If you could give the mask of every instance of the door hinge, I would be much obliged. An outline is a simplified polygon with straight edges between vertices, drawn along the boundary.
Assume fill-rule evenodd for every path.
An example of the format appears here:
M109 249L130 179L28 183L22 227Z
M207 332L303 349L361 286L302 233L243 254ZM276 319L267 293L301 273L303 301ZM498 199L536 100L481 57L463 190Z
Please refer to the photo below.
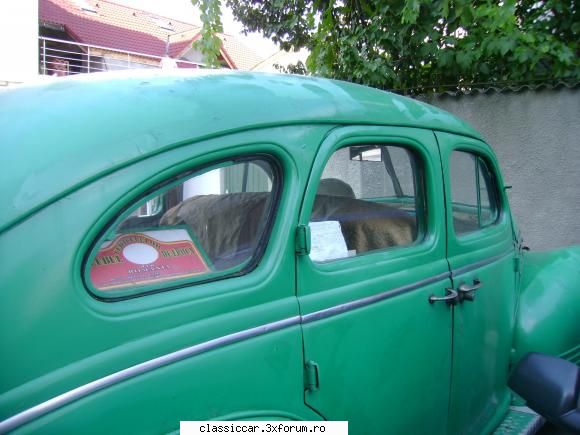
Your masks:
M310 227L307 225L298 225L296 232L296 236L295 240L296 252L299 255L308 255L310 252Z
M319 367L317 363L313 361L307 361L305 365L305 389L314 392L318 390L320 385L319 384Z
M519 273L521 272L521 259L520 257L516 255L514 258L514 272Z

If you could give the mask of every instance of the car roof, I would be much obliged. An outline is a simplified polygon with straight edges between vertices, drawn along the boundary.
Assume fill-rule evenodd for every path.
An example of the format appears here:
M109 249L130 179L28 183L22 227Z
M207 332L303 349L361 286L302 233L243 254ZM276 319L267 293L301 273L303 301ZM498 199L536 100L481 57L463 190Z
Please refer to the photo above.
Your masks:
M407 126L446 131L481 139L478 132L451 114L424 103L391 93L340 81L292 75L217 71L141 71L131 70L120 73L100 73L54 78L47 83L26 85L0 92L0 147L4 164L2 168L0 232L65 194L108 172L182 144L237 131L272 126L303 124L351 125L356 124Z

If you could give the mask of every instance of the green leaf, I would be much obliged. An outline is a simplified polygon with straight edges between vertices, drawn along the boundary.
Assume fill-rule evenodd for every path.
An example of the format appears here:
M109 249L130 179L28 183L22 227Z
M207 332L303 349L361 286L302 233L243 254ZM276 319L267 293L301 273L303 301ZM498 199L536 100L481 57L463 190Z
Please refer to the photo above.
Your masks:
M505 37L500 39L498 45L499 45L500 53L504 56L508 51L512 50L515 44L515 41L509 38Z
M221 0L191 0L193 5L200 8L200 18L202 22L201 38L193 42L192 47L200 51L203 56L205 64L210 67L220 67L220 57L221 41L217 33L222 32L221 15L220 17Z
M577 55L580 51L580 26L575 9L568 0L506 0L502 2L457 0L399 0L395 1L359 0L272 0L268 1L248 0L224 0L247 31L258 31L285 47L307 47L312 51L306 62L309 73L355 81L373 86L393 89L417 86L436 89L448 84L461 83L463 87L476 82L541 80L555 75L580 78L580 63ZM208 16L208 32L215 32L213 24L218 0L193 0L196 4L209 3L206 11L200 11Z
M447 18L449 15L449 0L442 0L442 16L443 18Z
M463 51L456 53L456 59L457 63L463 70L467 70L468 69L471 62L471 53Z
M415 23L419 14L420 7L421 5L419 0L405 0L403 9L402 14L401 23Z

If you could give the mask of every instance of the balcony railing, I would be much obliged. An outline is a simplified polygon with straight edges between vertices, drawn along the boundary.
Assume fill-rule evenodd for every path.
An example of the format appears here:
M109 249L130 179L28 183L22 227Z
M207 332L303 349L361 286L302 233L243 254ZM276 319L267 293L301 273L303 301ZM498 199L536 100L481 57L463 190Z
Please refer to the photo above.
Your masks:
M161 68L165 66L170 66L180 68L203 68L204 64L188 61L168 58L135 52L117 50L112 48L45 37L39 37L39 45L40 60L39 64L40 74L46 75L63 76L75 74L142 68Z

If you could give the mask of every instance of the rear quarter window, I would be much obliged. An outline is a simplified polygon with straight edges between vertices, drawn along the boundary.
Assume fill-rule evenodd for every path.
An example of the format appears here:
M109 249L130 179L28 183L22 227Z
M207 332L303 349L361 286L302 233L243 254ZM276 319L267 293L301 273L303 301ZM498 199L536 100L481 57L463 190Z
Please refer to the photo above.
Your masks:
M85 281L93 293L104 298L142 295L148 293L246 273L257 264L264 249L276 206L280 180L278 168L272 158L256 157L221 163L193 174L184 175L156 189L127 208L125 213L104 231L104 235L96 242L85 266Z

